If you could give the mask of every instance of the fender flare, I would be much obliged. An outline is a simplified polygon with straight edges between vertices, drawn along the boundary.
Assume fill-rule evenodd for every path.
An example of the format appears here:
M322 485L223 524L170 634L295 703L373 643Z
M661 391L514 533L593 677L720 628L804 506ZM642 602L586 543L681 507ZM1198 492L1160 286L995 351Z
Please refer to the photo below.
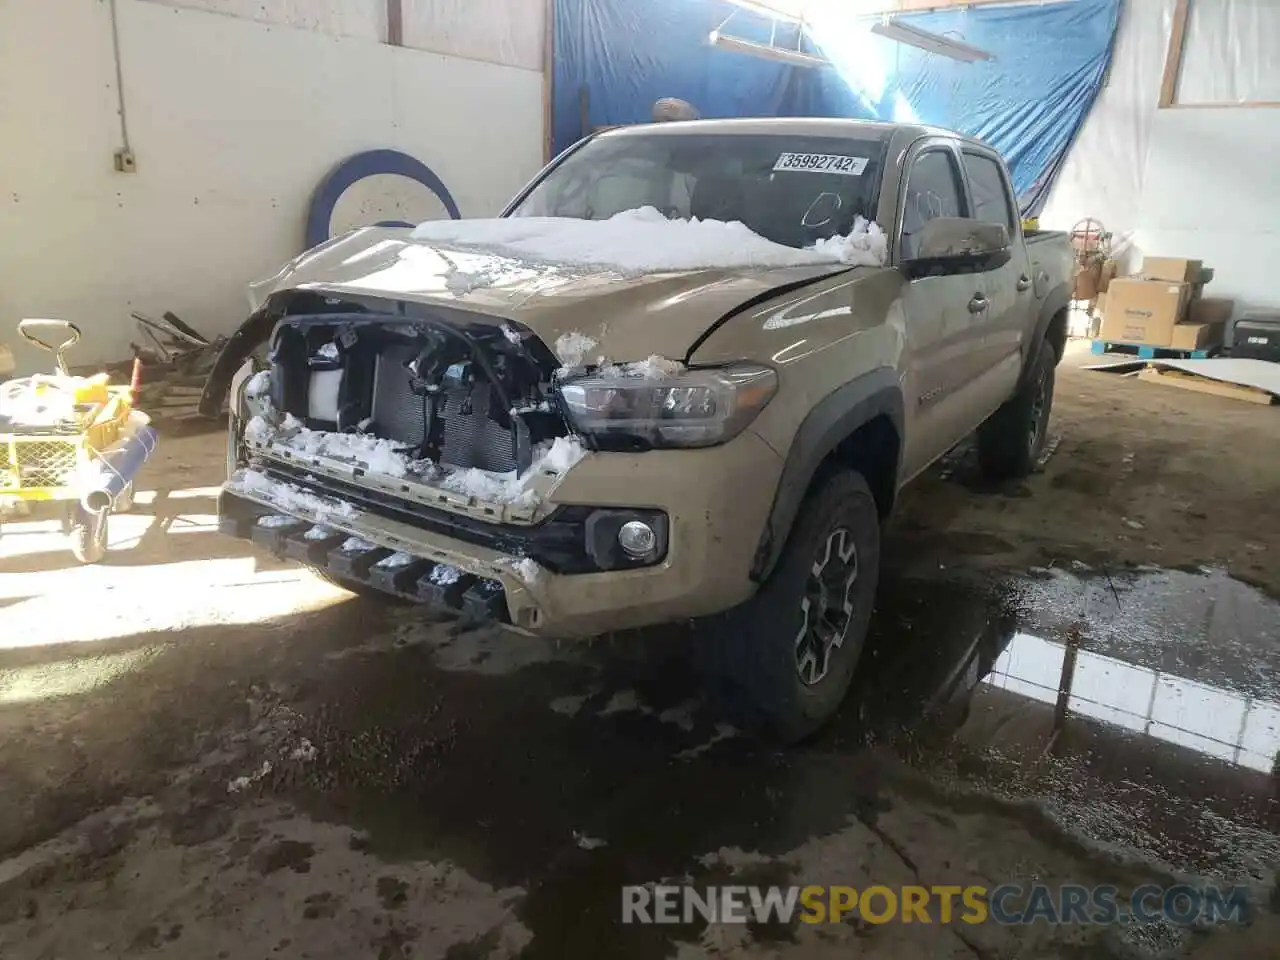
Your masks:
M280 315L264 307L250 315L225 343L218 354L206 379L197 410L200 415L209 418L219 417L233 376L239 368L260 345L268 340Z
M1070 282L1064 281L1050 291L1041 305L1033 335L1024 345L1023 367L1019 382L1020 387L1031 370L1039 345L1046 335L1051 321L1056 314L1069 306L1072 289ZM1056 358L1060 361L1061 357Z
M759 541L750 572L753 581L763 582L772 572L782 552L810 484L824 461L846 438L878 416L888 416L899 438L898 462L894 464L894 490L901 461L904 414L903 396L897 373L889 368L879 368L840 387L825 397L805 416L789 448L770 513Z

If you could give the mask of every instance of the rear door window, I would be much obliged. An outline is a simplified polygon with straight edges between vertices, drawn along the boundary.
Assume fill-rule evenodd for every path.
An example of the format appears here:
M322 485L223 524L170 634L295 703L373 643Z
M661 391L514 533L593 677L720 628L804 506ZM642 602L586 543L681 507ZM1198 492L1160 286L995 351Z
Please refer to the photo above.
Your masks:
M973 213L974 218L988 223L1005 225L1012 237L1016 234L1012 201L1009 195L1005 179L998 163L987 155L965 152L964 161L968 175L974 208Z

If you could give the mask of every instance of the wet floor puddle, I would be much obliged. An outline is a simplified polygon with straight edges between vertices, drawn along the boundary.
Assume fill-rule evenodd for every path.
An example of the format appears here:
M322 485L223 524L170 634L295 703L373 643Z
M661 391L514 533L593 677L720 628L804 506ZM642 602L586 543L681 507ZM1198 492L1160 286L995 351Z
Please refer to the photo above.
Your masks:
M608 942L618 956L665 955L673 934L669 929L617 928L619 886L678 878L724 882L708 855L723 850L750 851L745 883L785 883L796 868L788 856L809 842L891 815L903 757L936 787L931 809L977 797L1035 809L1040 817L1017 821L1165 870L1267 889L1280 858L1273 774L1280 738L1280 605L1219 571L1105 570L1048 570L983 582L885 579L862 667L841 717L812 743L788 750L771 749L725 727L704 703L680 642L564 648L481 634L417 644L406 626L390 656L352 656L298 708L309 719L301 731L319 754L275 785L314 814L364 829L379 856L445 858L492 884L526 888L521 920L538 935L526 955L584 955Z

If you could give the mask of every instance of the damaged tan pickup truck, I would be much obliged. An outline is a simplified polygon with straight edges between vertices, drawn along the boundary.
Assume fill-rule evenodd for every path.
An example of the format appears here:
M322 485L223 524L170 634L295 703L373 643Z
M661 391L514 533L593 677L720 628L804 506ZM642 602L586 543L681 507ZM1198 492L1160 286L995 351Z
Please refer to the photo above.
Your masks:
M881 527L901 487L976 428L980 464L998 478L1028 473L1042 449L1065 331L1072 254L1062 234L1024 235L1002 159L982 143L923 126L830 120L739 120L618 128L586 139L549 165L498 219L354 230L303 255L253 290L258 307L220 357L205 400L214 410L231 390L230 475L220 498L220 527L355 588L376 589L539 636L578 637L675 621L696 621L699 654L737 714L790 741L813 732L838 709L858 661L876 595ZM252 355L269 342L266 370Z

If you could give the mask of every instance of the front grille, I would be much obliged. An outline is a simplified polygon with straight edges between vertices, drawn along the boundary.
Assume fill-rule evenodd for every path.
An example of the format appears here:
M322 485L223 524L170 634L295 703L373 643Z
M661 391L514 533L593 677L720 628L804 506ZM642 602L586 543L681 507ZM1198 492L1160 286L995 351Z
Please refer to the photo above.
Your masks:
M444 429L440 460L445 464L465 469L474 468L502 473L518 469L512 432L491 418L492 391L482 383L470 391L470 408L467 413L468 391L445 392L441 413ZM409 372L404 365L417 356L417 348L394 346L383 351L377 358L371 414L378 435L412 446L420 445L424 439L426 408L423 398L412 391Z
M70 484L74 478L78 465L77 441L35 440L14 440L14 448L18 469L20 486L32 488L65 486Z

